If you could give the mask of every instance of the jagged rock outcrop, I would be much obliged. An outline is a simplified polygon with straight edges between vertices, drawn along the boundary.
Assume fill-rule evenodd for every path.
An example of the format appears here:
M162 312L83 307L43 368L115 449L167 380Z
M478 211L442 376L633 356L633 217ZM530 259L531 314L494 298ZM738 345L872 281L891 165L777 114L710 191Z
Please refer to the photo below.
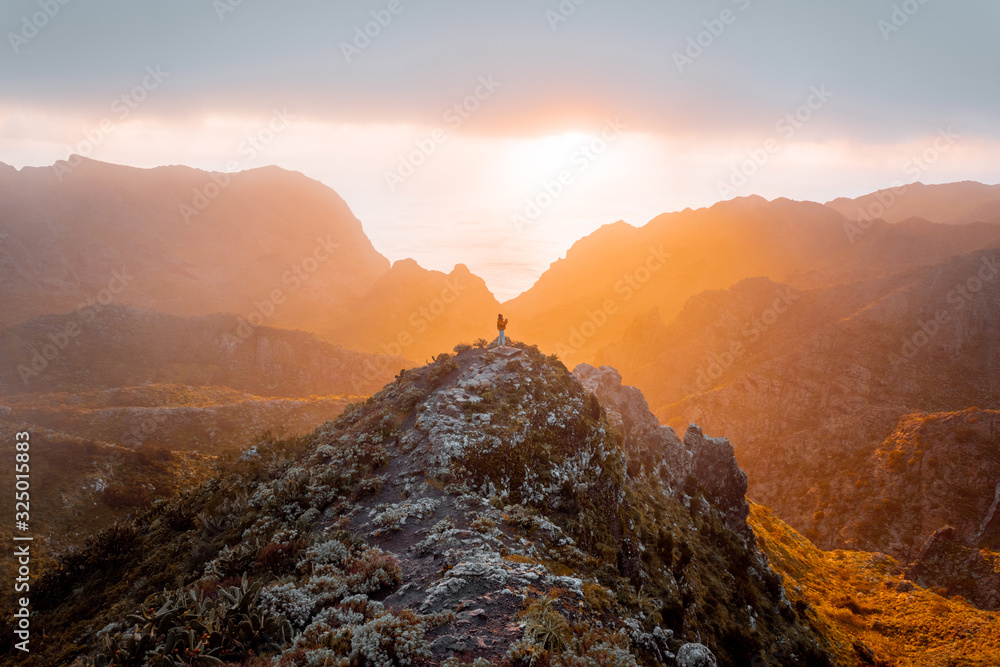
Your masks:
M1000 610L1000 554L969 547L952 526L945 526L934 532L924 545L915 561L906 568L906 577L925 588L943 589L949 596L959 595L981 609Z
M745 538L752 539L752 532L746 523L749 507L746 497L747 477L737 464L732 445L724 438L707 438L696 424L690 425L682 443L671 427L660 425L650 411L642 392L635 387L624 385L618 371L606 365L598 369L586 364L579 364L572 372L587 389L597 395L613 424L622 429L624 448L630 459L630 472L636 471L642 466L649 470L655 470L665 482L679 489L690 489L693 482L705 490L716 508L725 516L727 525Z
M629 471L637 472L641 465L651 470L666 459L670 462L668 468L674 485L681 485L691 471L691 454L683 445L672 428L660 425L650 410L647 402L641 391L635 387L623 384L621 375L617 370L609 366L594 367L588 364L579 364L573 370L573 374L587 390L595 394L604 406L610 420L623 433L623 446L633 464Z
M258 443L255 456L233 462L227 474L179 502L138 518L130 529L135 535L103 569L63 568L45 577L38 587L36 607L50 637L83 637L97 652L101 642L131 631L118 610L143 606L145 596L163 591L211 591L246 572L251 586L260 581L258 611L276 628L287 622L297 634L292 639L266 638L278 644L283 663L295 667L330 661L412 662L479 657L525 666L546 658L552 665L575 664L585 656L605 665L672 664L685 643L699 641L723 664L748 664L758 655L794 655L812 665L829 664L818 638L799 619L762 555L733 526L715 494L732 490L724 443L693 431L686 440L692 471L682 489L663 482L681 476L663 452L644 453L649 442L634 436L631 450L660 464L631 472L622 423L651 424L633 390L605 388L632 397L632 405L603 403L556 359L524 346L495 349L464 348L427 366L409 370L364 403L355 404L304 440ZM118 582L115 597L91 598L108 580ZM107 540L100 538L76 560L94 558ZM204 654L213 655L212 639L202 639ZM196 611L178 623L200 622Z
M328 187L299 173L271 166L234 173L208 172L181 166L140 169L75 156L48 167L28 167L0 172L0 233L7 235L0 249L0 281L6 292L0 322L10 325L51 313L68 313L86 304L115 302L182 316L233 313L255 324L318 331L343 314L389 269L389 261L376 251L346 202Z
M684 444L692 453L693 466L692 473L697 482L706 490L715 504L725 517L727 525L736 532L747 538L752 540L753 534L746 522L749 511L749 505L746 499L747 485L747 477L737 464L732 446L726 438L706 438L697 424L691 424L685 435Z

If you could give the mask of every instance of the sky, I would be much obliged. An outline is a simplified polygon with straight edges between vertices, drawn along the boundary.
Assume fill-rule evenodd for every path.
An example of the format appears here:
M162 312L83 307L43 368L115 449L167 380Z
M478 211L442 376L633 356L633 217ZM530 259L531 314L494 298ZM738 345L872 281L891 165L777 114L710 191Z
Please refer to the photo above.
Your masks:
M0 18L0 161L19 167L48 165L74 154L143 168L178 163L209 170L236 171L274 164L320 180L345 198L379 251L394 261L411 256L427 268L447 271L464 262L503 300L524 290L577 239L616 219L638 226L659 214L752 194L818 201L863 194L902 182L1000 181L1000 3L975 0L737 0L640 2L625 0L379 0L352 2L233 0L5 0Z

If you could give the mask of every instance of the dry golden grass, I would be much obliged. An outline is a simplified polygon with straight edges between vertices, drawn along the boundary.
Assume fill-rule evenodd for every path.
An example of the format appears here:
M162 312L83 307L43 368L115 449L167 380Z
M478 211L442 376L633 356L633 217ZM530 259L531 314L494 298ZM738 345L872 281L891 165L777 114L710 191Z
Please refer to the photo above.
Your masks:
M903 577L894 573L899 567L895 560L882 554L846 551L823 552L772 514L767 508L751 503L750 523L773 568L783 576L788 594L793 603L808 603L807 616L814 627L828 639L840 662L846 665L861 665L854 645L858 640L871 649L879 661L894 667L929 667L1000 666L1000 613L978 610L961 598L948 599L914 585L912 590L898 589Z

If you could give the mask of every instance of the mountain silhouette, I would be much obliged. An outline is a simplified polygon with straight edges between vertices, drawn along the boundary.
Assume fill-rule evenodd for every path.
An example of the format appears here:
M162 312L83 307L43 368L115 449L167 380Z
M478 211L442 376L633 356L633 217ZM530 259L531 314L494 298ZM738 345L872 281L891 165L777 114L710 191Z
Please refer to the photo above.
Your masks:
M1000 222L1000 185L987 185L970 181L937 185L927 185L919 182L882 190L856 198L839 198L826 203L833 208L852 220L881 219L891 223L897 223L913 217L920 217L932 222L950 225L962 225L977 222Z
M121 303L188 317L223 312L242 316L253 324L314 330L332 321L350 303L358 300L389 267L389 262L375 251L347 204L329 188L298 173L267 167L232 174L209 172L179 166L139 169L79 158L71 170L62 162L50 167L0 171L0 232L6 235L0 250L0 279L5 287L4 323L13 324L50 313L65 313L93 303Z

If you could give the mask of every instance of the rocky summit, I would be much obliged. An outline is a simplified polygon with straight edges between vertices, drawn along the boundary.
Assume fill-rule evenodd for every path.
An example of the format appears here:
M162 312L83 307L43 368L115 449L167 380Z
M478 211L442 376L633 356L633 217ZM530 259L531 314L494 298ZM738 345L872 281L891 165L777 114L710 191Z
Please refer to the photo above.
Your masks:
M96 536L85 547L70 553L37 586L38 623L54 638L38 664L219 664L211 658L256 666L459 664L547 665L829 665L823 642L791 604L747 525L746 480L726 440L706 437L693 425L682 440L655 421L640 391L624 385L614 368L581 365L572 373L556 358L520 344L502 349L459 346L425 366L401 372L394 382L304 438L257 441L223 476Z

